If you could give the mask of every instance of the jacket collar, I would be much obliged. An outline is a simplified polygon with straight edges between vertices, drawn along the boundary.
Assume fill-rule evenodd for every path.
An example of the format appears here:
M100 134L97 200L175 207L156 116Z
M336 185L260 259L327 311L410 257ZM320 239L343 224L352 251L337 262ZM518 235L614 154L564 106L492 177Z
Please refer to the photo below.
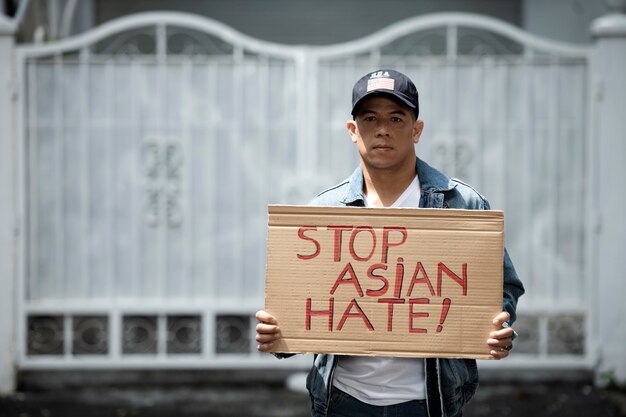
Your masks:
M417 157L416 166L416 170L419 180L422 193L445 192L453 189L457 186L449 177L432 167L425 162L418 158Z
M364 180L361 166L359 164L348 180L348 187L344 196L341 201L343 203L347 205L358 206L364 206L365 198L363 191Z
M433 168L425 162L416 157L416 171L419 181L422 194L427 193L432 193L449 191L455 188L456 184L448 177L439 171ZM348 180L348 188L341 202L347 205L363 206L365 198L363 191L363 186L364 180L361 166L359 165Z

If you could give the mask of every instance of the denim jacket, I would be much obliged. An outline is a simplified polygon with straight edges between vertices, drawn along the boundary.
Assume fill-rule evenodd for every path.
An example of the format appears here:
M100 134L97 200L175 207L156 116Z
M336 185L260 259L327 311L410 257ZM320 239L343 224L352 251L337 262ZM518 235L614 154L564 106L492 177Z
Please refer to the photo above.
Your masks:
M473 396L478 384L477 361L468 359L451 359L429 358L425 360L426 401L429 417L462 417L462 408ZM452 179L417 158L416 168L421 188L420 208L446 208L488 210L489 204L486 199L468 185L456 179ZM314 364L307 378L307 386L312 402L312 416L317 417L327 416L333 374L337 361L336 356L331 354L315 355ZM358 167L348 179L320 193L310 204L321 206L364 206L363 179L362 169ZM505 249L503 269L504 282L503 293L503 310L508 312L512 316L508 324L512 324L516 317L515 311L518 298L524 293L524 288L516 273L508 254Z

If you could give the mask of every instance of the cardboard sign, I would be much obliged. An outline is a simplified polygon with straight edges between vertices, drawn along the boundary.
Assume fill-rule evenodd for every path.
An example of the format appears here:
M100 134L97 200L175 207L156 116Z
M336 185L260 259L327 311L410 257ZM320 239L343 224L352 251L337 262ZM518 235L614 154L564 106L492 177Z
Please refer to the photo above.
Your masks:
M409 357L492 358L486 341L494 328L492 320L502 309L504 217L501 211L435 209L268 206L269 219L265 310L277 318L283 336L272 351L290 353L323 353Z

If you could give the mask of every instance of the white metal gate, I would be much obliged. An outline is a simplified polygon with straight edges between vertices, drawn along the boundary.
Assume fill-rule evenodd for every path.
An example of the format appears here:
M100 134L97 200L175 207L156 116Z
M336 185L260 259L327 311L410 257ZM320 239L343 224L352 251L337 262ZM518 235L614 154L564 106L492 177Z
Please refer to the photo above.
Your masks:
M58 44L20 46L17 52L23 236L20 256L18 363L21 369L99 367L244 367L276 365L271 359L255 352L253 312L263 305L266 203L304 203L321 189L349 176L358 160L343 126L349 114L351 85L363 74L379 67L394 67L412 76L418 87L426 130L417 154L448 173L469 181L490 198L493 207L506 210L508 247L528 291L520 306L518 353L506 365L589 366L594 361L590 333L590 281L586 269L585 190L589 49L543 40L491 18L465 14L438 14L406 20L360 41L326 47L291 47L253 40L215 21L187 14L156 12L125 17ZM282 361L280 366L303 366L307 360Z

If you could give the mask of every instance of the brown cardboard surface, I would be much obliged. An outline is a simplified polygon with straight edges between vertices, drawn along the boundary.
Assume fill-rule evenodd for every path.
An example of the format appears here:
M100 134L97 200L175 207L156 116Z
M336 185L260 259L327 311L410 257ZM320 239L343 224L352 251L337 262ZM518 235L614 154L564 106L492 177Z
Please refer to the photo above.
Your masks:
M502 211L394 208L361 208L270 205L269 214L265 309L277 318L283 337L274 347L273 352L318 353L411 357L492 358L486 342L493 328L492 319L501 311L504 220Z

